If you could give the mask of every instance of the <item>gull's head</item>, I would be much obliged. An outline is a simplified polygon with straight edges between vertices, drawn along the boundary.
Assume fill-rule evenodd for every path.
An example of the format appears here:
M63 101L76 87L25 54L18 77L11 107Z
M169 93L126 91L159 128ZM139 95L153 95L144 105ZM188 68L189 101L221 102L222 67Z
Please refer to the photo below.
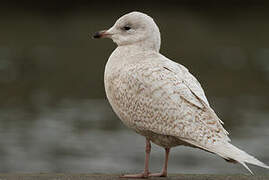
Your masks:
M160 35L159 28L151 17L143 13L139 12L131 12L119 18L115 23L110 29L97 32L93 37L96 38L111 38L118 46L122 46L136 44L141 47L145 49L149 49L157 51L159 51L160 47Z

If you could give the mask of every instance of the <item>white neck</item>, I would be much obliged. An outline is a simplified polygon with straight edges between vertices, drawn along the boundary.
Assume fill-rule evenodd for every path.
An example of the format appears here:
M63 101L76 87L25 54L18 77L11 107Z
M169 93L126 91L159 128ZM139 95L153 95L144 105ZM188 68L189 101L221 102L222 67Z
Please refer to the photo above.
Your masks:
M146 45L145 46L145 42L140 42L142 43L137 43L119 46L115 49L109 58L106 69L109 67L112 69L117 69L121 67L123 65L127 63L129 63L137 59L132 57L136 56L145 56L146 54L159 53L159 49L155 48L157 47L153 47ZM145 59L142 57L141 57L141 59Z
M131 44L127 44L118 46L117 49L119 49L127 51L128 55L134 54L147 51L153 51L158 53L160 48L160 43L152 43L152 41L141 41Z

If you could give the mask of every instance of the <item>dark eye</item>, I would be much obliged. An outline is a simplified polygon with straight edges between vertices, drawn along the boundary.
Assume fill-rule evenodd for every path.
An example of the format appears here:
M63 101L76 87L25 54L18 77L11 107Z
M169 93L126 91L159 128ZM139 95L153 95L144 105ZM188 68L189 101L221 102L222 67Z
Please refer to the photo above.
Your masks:
M129 26L124 26L123 29L127 31L131 29L131 27Z

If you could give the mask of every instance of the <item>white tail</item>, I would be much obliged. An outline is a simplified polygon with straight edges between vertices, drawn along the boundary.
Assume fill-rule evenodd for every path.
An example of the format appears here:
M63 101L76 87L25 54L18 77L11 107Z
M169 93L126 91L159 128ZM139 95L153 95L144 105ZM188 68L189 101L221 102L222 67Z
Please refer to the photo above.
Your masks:
M247 163L259 166L265 168L269 169L269 166L268 166L254 157L241 150L233 145L227 142L228 143L223 143L216 146L212 147L211 152L213 152L219 155L225 159L228 160L234 160L240 163L252 174L254 173L248 168L249 167L245 164Z

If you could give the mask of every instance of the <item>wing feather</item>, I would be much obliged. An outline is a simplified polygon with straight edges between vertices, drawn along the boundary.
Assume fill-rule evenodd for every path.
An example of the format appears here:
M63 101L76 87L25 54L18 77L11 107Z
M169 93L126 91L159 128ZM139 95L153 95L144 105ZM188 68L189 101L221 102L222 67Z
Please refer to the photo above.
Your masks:
M115 111L127 126L134 128L137 132L150 131L159 134L173 136L199 147L207 147L208 143L213 143L219 141L229 141L229 137L227 136L227 132L222 126L218 117L210 107L203 90L201 86L194 76L191 75L185 67L174 62L160 55L147 57L138 62L127 64L119 69L120 73L116 73L117 76L105 79L110 85L105 88L110 89L109 99L115 99L115 101L111 101L112 106Z
M164 62L166 67L168 68L173 72L174 72L178 79L179 79L188 87L192 94L196 96L203 105L208 105L206 106L210 107L209 103L205 95L204 91L199 82L189 71L187 68L182 65L179 64L166 58L165 57L166 61Z
M144 88L148 89L148 96L151 96L153 99L161 101L167 101L167 103L174 104L173 108L177 108L175 113L168 119L173 119L173 122L169 125L162 123L165 130L160 131L153 128L154 132L177 136L187 140L193 144L198 146L198 143L204 141L199 146L202 146L209 138L222 140L226 141L230 141L227 131L223 127L220 120L210 106L203 90L199 82L185 67L170 60L166 61L157 61L152 64L152 62L148 63L141 63L140 70L136 67L136 72L130 71L129 73L135 74L136 78L144 85ZM180 123L185 133L179 134L177 130L173 131L169 129L172 126L177 127ZM166 109L154 110L161 112L170 111ZM187 134L190 132L195 132L192 134Z

